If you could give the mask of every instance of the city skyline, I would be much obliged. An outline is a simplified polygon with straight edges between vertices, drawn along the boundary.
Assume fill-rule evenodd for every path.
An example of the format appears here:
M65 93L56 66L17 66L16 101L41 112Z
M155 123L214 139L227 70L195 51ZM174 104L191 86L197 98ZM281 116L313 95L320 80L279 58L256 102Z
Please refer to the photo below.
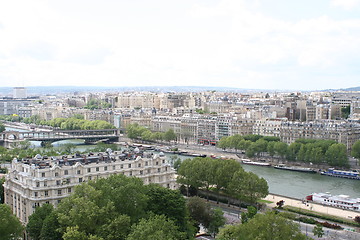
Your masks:
M360 54L360 0L330 0L291 2L282 0L236 1L229 0L197 1L183 1L171 2L158 0L149 2L143 1L130 2L124 1L30 1L17 0L0 3L0 87L26 86L127 86L195 86L224 87L248 89L273 89L306 90L333 89L359 87L359 73L357 66Z

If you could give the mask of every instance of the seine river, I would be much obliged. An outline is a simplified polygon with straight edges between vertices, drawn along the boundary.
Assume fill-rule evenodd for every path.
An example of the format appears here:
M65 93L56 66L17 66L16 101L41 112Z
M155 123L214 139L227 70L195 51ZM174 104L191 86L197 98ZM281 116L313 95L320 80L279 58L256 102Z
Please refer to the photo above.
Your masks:
M243 165L242 166L246 171L250 171L267 180L269 187L269 192L271 193L278 194L301 199L310 194L316 192L328 192L331 194L336 195L343 194L348 195L353 198L360 198L360 180L347 179L325 176L318 174L314 174L297 172L275 169L271 167L265 167L249 165ZM88 150L96 146L92 145L81 145L82 140L68 140L59 142L53 144L54 146L58 146L62 143L69 143L78 144L77 149L81 151ZM171 154L165 154L168 160L171 161L171 156L175 156L184 159L189 157L179 156ZM6 128L8 130L22 131L20 129ZM39 145L39 143L34 143L35 145Z

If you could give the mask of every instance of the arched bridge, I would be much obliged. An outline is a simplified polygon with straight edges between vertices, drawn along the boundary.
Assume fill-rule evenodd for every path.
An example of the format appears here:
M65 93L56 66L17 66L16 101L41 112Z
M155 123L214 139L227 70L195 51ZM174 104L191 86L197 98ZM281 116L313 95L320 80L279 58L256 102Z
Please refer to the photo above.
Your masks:
M102 130L64 130L42 131L19 132L15 131L6 131L2 133L2 140L9 143L14 142L18 142L26 140L32 141L53 142L64 140L73 139L83 139L87 142L95 142L101 140L118 141L120 134L118 129L104 129Z

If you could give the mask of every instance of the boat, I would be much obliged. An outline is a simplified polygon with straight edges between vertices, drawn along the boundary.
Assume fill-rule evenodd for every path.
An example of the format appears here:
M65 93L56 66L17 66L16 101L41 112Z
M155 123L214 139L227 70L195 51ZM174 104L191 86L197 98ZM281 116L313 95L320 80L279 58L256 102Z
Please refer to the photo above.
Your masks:
M330 168L326 171L322 171L321 174L323 175L337 177L353 179L360 180L360 176L359 172L355 170L349 171L341 170L337 170L333 168Z
M334 195L334 196L328 193L314 193L306 197L306 201L311 201L315 203L318 203L329 206L341 208L346 210L359 211L360 211L360 198L351 198L347 195Z
M244 164L250 165L265 166L271 166L271 164L266 162L262 162L252 161L248 159L243 159L240 161Z
M314 169L310 168L294 166L287 166L284 164L277 164L279 165L275 165L274 168L277 169L293 171L309 173L316 173L316 171Z

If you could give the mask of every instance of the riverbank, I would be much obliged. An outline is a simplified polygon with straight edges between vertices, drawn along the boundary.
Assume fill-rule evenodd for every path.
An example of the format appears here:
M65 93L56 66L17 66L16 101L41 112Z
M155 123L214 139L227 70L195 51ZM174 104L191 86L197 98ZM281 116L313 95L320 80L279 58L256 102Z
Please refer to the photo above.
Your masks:
M289 206L298 208L315 212L339 217L347 219L353 219L357 216L360 216L360 212L346 210L329 206L321 205L323 204L314 203L309 201L309 202L303 200L275 194L269 194L266 198L262 199L270 202L272 203L266 203L267 206L273 208L277 206L276 203L282 200L284 201L284 206Z

